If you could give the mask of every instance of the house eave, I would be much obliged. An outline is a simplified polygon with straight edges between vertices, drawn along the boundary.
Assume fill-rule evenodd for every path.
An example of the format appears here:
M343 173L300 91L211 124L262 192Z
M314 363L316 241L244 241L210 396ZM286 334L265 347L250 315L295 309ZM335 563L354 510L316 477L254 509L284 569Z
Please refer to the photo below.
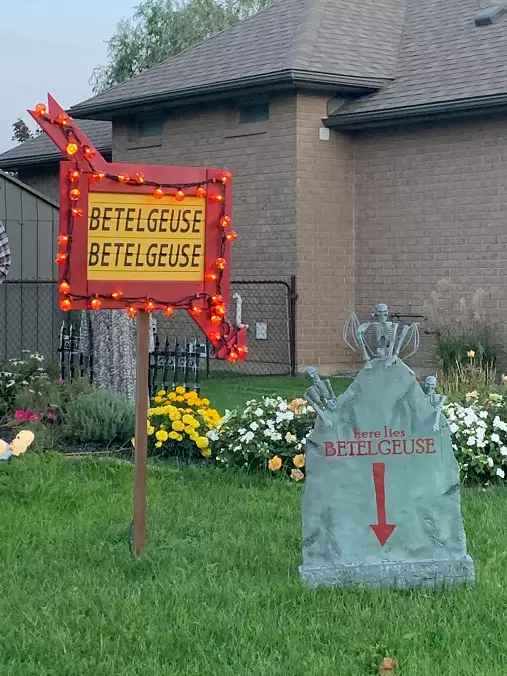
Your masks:
M385 79L373 78L362 78L323 73L317 73L299 70L289 70L275 73L270 73L224 82L212 83L200 86L109 102L81 104L71 107L67 112L75 118L110 120L115 116L134 114L150 108L171 108L194 104L211 102L242 96L256 90L263 93L296 91L300 89L350 95L364 95L377 90L389 81Z
M0 156L0 170L17 172L18 170L33 167L41 168L50 167L65 159L63 155L59 152L53 152L40 155L29 155L22 157L14 158L10 158L3 160ZM97 149L106 159L110 159L112 155L112 146L105 147L98 147Z
M324 124L331 129L346 131L351 131L401 125L449 120L459 118L472 117L479 114L493 114L507 109L507 94L498 94L468 99L462 99L445 101L413 106L408 106L385 110L381 110L352 113L343 113L328 117L324 120Z

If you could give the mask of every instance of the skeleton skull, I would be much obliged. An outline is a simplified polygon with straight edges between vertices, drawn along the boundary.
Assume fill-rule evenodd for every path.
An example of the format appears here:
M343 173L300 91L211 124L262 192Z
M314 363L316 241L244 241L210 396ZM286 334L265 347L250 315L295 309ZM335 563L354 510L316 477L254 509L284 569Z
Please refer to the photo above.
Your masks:
M374 311L374 315L378 321L383 323L387 322L388 315L389 313L389 309L387 305L383 303L375 304Z
M437 378L434 376L428 376L425 381L426 389L427 394L430 395L434 394L436 390L437 384Z

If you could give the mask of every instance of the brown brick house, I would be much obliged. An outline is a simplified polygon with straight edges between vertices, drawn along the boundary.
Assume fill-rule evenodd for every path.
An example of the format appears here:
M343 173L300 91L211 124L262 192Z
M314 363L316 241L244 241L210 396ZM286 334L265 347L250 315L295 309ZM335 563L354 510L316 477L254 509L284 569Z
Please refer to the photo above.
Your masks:
M106 92L73 107L69 112L78 119L112 121L112 154L115 161L227 166L235 173L234 226L240 236L234 250L234 276L251 279L298 277L297 349L299 366L314 363L332 371L352 365L351 356L342 345L343 319L352 308L366 317L373 301L385 300L398 310L424 314L424 304L440 279L449 279L458 295L480 288L497 293L488 308L493 322L501 322L507 302L507 284L503 271L507 258L507 16L499 5L479 13L476 0L364 0L360 5L342 0L280 0L269 9ZM19 171L20 178L32 184L49 171L40 164L34 145L28 162L24 145L0 156L0 168Z

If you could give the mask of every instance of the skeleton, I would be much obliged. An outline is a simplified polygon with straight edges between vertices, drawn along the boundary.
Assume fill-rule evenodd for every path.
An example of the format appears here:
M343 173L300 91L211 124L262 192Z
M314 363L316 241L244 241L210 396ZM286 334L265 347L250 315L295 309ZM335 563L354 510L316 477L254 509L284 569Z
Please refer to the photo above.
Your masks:
M440 431L440 417L442 413L442 409L446 399L446 396L437 394L436 390L438 382L436 376L428 376L425 381L426 389L426 396L431 404L435 409L435 419L433 427L433 431Z
M308 403L312 406L317 414L321 419L325 426L332 426L332 420L326 415L325 410L332 411L336 410L336 397L329 380L322 381L315 367L309 367L306 371L306 375L312 384L305 392L304 397Z
M365 368L371 369L371 358L384 359L386 369L396 362L402 350L412 345L411 351L403 357L407 358L415 354L419 346L419 332L417 324L413 323L409 326L404 326L398 336L398 323L388 321L389 309L385 303L379 303L374 306L373 313L376 321L360 323L356 313L352 312L348 317L345 323L343 333L344 341L354 352L359 349L365 362ZM370 348L366 341L366 336L372 334L375 340L375 351Z

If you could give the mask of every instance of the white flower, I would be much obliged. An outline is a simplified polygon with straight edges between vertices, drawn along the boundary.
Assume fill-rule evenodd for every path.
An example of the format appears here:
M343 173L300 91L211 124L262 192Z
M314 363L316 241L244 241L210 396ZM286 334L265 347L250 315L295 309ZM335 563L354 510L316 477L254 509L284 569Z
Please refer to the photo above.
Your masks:
M493 427L502 431L507 431L507 423L506 423L499 418L499 416L496 416L493 421Z
M500 452L502 456L506 457L507 455L507 447L503 446L500 448Z
M498 434L497 433L493 433L490 438L491 438L491 441L495 443L499 443L500 442L500 438Z
M288 405L286 401L280 401L278 407L280 411L287 411Z
M454 422L452 422L449 427L451 434L454 434L459 431L459 426Z
M494 464L493 458L489 457L487 459L487 463L490 468L491 468L495 465Z
M209 430L206 435L209 439L213 441L217 441L219 438L219 434L215 431L217 430Z
M244 428L240 428L238 431L239 434L241 435L245 434L247 430Z
M479 414L478 414L480 418L485 419L488 417L488 412L484 410L480 411Z
M250 429L253 431L257 431L259 428L259 426L257 422L253 421L250 425Z
M503 479L505 476L505 472L501 468L497 468L496 472L497 476L498 476Z
M297 436L291 433L292 432L287 432L285 436L285 439L287 443L295 443L297 440Z
M263 413L263 409L259 407L254 411L255 416L262 417Z
M470 446L474 446L476 442L475 438L471 436L469 436L467 441L467 445Z

